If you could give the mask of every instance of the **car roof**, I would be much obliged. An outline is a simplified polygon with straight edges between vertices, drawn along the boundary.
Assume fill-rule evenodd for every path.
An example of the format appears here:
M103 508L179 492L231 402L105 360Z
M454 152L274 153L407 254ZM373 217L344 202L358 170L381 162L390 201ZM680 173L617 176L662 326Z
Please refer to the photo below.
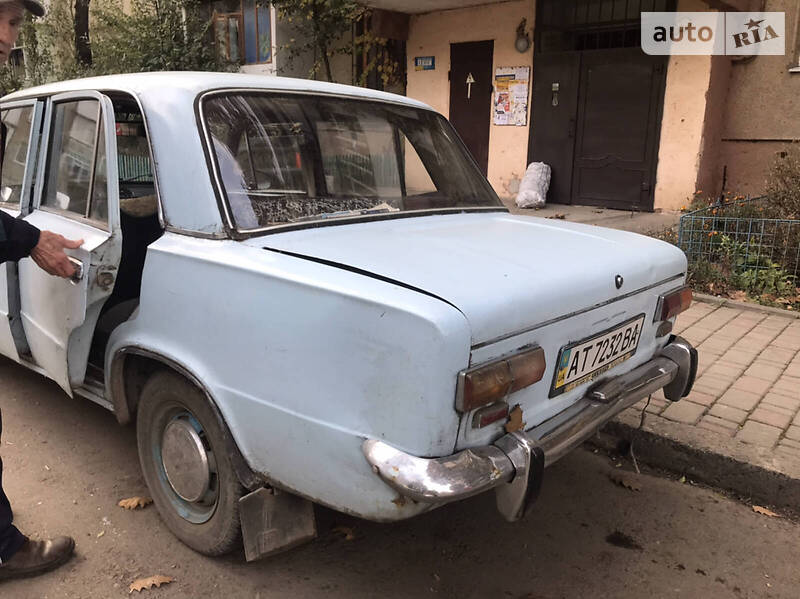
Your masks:
M6 102L69 92L91 90L129 92L141 97L151 98L179 95L189 95L193 98L204 91L232 88L260 89L271 91L303 92L313 94L334 95L396 103L431 110L430 105L399 95L363 88L311 80L262 75L218 72L149 72L111 75L70 80L28 88L4 96L1 102Z

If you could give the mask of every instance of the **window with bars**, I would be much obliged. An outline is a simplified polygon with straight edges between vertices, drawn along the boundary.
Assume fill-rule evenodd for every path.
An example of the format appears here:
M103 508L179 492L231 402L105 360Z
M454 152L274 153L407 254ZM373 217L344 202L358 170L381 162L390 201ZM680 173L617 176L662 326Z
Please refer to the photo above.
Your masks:
M260 64L272 62L272 19L270 3L259 0L219 0L212 3L215 38L219 52L227 61L244 64Z
M640 47L641 25L641 12L658 12L675 10L676 0L574 0L567 2L560 0L539 0L537 8L537 43L539 51L550 52L636 47Z

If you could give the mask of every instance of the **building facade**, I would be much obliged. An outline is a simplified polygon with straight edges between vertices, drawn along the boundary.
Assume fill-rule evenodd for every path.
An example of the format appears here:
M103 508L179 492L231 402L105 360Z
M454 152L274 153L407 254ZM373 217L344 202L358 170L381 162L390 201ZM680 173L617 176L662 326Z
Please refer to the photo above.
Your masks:
M787 144L798 139L797 101L800 96L798 12L800 4L792 0L527 0L496 1L412 0L369 0L373 7L410 14L407 44L407 95L428 103L450 118L499 195L508 201L514 197L529 162L546 161L553 169L549 201L643 211L681 209L700 190L710 197L725 191L756 194L763 190L770 164ZM649 56L641 50L640 15L641 11L785 11L787 56L732 57L728 56Z

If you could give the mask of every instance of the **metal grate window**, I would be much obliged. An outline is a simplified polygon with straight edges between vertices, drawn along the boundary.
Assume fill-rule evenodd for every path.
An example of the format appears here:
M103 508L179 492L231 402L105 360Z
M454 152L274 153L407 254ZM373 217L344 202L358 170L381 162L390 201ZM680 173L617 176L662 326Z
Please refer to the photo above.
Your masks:
M538 50L544 52L605 49L640 46L640 12L658 12L675 10L676 0L539 0L537 11L537 28L536 41Z

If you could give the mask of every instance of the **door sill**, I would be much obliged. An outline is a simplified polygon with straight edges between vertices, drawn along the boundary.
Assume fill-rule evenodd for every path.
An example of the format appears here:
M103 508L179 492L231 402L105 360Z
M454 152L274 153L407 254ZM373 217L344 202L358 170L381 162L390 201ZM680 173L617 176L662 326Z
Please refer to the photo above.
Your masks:
M103 407L110 411L114 411L114 404L105 398L105 391L104 387L96 382L87 379L82 385L73 389L74 393Z

